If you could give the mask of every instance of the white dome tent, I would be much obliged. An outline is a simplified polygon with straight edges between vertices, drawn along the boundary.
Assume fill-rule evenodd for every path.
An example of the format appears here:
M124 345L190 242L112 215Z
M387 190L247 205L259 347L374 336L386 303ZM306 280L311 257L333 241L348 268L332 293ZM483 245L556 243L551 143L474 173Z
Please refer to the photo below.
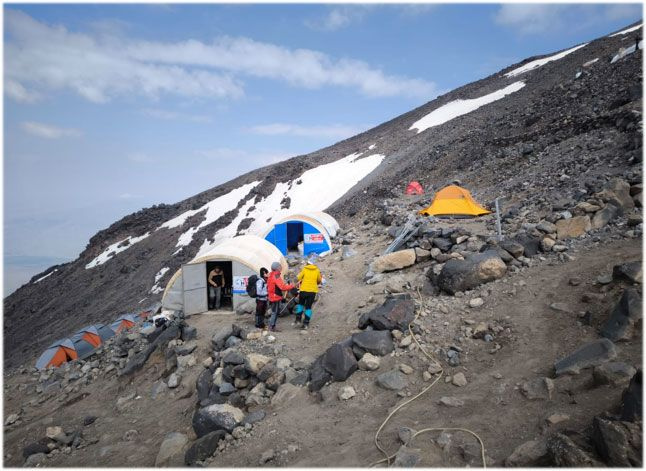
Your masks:
M176 311L183 310L186 315L208 311L208 274L214 266L219 266L224 272L225 283L222 306L234 309L250 299L246 293L246 283L249 276L259 273L261 266L270 269L272 263L277 261L281 263L283 271L287 271L287 263L285 259L277 248L262 238L252 235L244 235L224 240L207 252L195 258L183 266L171 277L164 291L162 298L162 308Z
M318 211L291 214L273 223L262 235L264 239L272 243L284 255L297 251L304 255L314 252L320 255L326 255L331 251L332 247L331 239L335 237L340 226L333 217L326 213Z

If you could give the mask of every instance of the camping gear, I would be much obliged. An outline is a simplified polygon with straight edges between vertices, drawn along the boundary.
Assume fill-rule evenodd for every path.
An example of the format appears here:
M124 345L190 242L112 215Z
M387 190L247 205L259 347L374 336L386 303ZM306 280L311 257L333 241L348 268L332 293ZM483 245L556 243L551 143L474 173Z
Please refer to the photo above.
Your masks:
M431 216L478 216L488 214L491 212L481 206L474 200L469 191L456 185L450 185L437 192L431 205L418 213Z
M420 183L416 181L411 181L408 185L405 191L406 196L407 195L423 195L424 191Z
M250 276L247 281L246 290L247 294L252 298L256 298L257 296L257 282L259 278L258 275L253 274L255 275Z
M330 252L332 248L331 240L336 236L339 226L336 220L328 214L323 212L305 212L286 216L272 223L262 237L277 247L284 256L291 252L296 252L306 256L312 253L324 255Z
M95 324L94 327L96 327L98 333L102 341L103 342L104 342L110 338L114 337L115 333L111 328L102 324Z
M162 304L164 308L177 311L183 310L185 315L189 315L207 311L207 263L215 262L225 267L225 272L230 271L232 282L232 306L234 310L249 300L246 290L246 280L251 276L260 272L260 268L270 266L273 262L278 261L285 272L288 267L287 262L278 249L268 241L252 234L226 239L208 251L200 254L195 258L186 264L171 277L163 293Z
M127 330L134 326L137 322L137 320L134 315L130 314L125 314L121 316L109 326L117 335L124 330Z
M97 348L102 344L102 341L97 328L92 325L91 326L87 326L81 329L71 337L73 343L79 359L84 359L92 355Z
M36 363L36 368L40 370L53 366L53 367L57 367L66 362L78 358L78 356L73 343L71 339L65 338L52 343L39 358Z

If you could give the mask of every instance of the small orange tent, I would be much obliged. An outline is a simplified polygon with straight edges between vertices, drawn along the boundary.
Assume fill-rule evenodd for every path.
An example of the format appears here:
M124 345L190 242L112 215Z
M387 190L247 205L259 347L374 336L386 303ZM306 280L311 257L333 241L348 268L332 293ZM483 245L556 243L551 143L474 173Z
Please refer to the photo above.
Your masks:
M53 343L39 358L36 363L36 368L43 369L52 366L57 367L66 362L72 360L79 358L73 343L70 339L62 339Z
M407 187L405 193L408 195L420 195L424 194L423 188L422 187L420 183L416 181L411 181Z
M440 216L458 215L467 216L478 216L491 213L489 211L478 204L472 197L469 191L456 185L450 185L437 192L433 201L430 206L418 212L423 215Z

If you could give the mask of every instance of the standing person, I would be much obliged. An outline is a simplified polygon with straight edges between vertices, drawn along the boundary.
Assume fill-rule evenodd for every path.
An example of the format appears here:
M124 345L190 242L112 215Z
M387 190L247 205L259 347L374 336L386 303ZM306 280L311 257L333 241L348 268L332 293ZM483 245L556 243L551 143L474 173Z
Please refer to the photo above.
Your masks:
M301 322L302 315L304 311L304 318L302 321L302 329L307 329L311 320L312 314L312 305L318 291L318 285L322 283L323 279L320 270L314 263L314 258L311 254L307 263L298 275L297 278L300 290L298 304L296 307L296 316L293 325L298 326Z
M280 330L276 328L276 324L281 302L283 299L283 292L293 289L295 287L290 284L286 284L282 279L281 275L282 265L278 262L273 262L271 266L272 270L268 277L267 286L268 298L272 312L269 324L269 330L273 332L279 332Z
M208 279L209 287L209 310L213 309L213 301L215 298L215 310L220 309L221 303L221 299L222 289L225 284L225 279L224 274L222 270L218 265L209 273Z
M260 270L260 276L256 282L256 312L255 327L265 329L265 314L267 310L267 286L268 270L263 267Z

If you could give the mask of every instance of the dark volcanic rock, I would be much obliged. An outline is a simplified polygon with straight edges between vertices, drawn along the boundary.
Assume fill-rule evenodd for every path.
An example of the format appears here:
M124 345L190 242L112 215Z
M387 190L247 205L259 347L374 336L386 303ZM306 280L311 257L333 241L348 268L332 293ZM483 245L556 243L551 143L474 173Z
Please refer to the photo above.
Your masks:
M314 392L319 391L324 385L332 379L331 375L323 366L323 356L320 356L312 365L310 371L310 376L309 391Z
M323 357L322 364L325 369L332 377L336 381L344 381L358 369L358 363L352 351L349 347L338 344L334 344L324 353Z
M48 439L43 439L37 442L33 442L27 445L23 449L22 454L24 458L26 458L34 454L41 453L47 454L51 451L47 445Z
M211 456L217 449L219 442L225 438L226 431L222 430L218 430L209 433L196 440L185 453L185 464L189 466L193 465L198 461L202 461Z
M641 467L642 463L642 432L640 426L631 422L613 421L595 417L593 421L593 429L592 438L598 453L609 466L618 467Z
M640 368L631 380L629 385L622 395L622 401L621 420L634 422L635 421L642 421L642 397L643 393L642 386L642 369Z
M355 334L351 337L355 347L357 347L362 351L381 356L388 354L394 350L394 346L391 335L389 331L376 331L366 331Z
M470 255L464 260L454 259L447 261L437 279L438 286L443 290L451 294L472 289L482 284L503 277L506 271L506 266L503 260L494 252L484 252Z
M593 458L591 454L582 449L578 446L567 436L558 432L547 439L547 449L554 466L562 467L597 467L601 464Z
M642 283L642 261L635 261L617 265L613 266L613 279L618 280L627 281L631 283Z
M196 382L196 389L198 398L198 402L208 397L211 386L212 374L210 370L206 369L197 377Z
M632 339L635 323L642 318L642 300L638 293L635 289L629 288L625 290L620 299L612 311L609 318L601 327L601 335L613 341L628 340Z
M554 366L556 376L567 374L579 374L580 370L601 364L616 357L616 349L614 345L610 340L603 338L589 343L581 347L568 356L556 362Z
M375 330L392 330L397 329L402 331L406 331L409 324L415 319L415 308L414 301L409 298L388 298L383 304L364 314L360 317L358 326L361 330L371 325Z
M214 431L220 430L224 430L231 433L235 427L241 423L244 418L244 413L239 409L227 404L216 404L200 408L193 414L192 425L195 432L198 437L202 437Z

